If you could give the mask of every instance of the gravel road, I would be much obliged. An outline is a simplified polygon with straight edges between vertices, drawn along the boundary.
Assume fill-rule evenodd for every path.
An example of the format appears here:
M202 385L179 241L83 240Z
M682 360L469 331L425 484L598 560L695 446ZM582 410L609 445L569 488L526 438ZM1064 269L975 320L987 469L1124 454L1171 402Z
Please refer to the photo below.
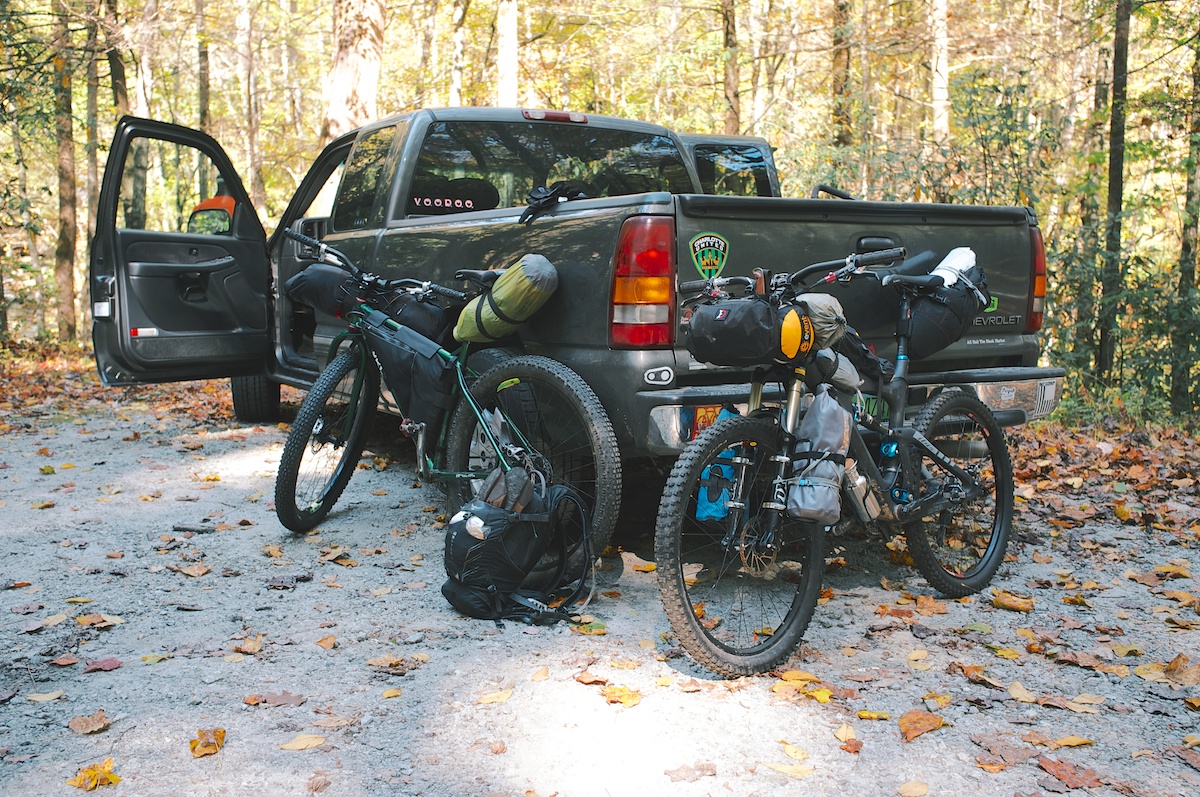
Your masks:
M938 597L915 572L891 560L882 539L831 538L829 590L800 653L779 673L730 681L716 679L677 654L657 597L649 543L657 478L648 473L600 570L601 593L587 610L607 633L468 620L442 600L441 521L449 511L437 489L415 481L408 447L378 436L333 516L312 535L292 535L275 521L270 498L287 426L240 426L229 418L223 384L195 383L153 392L94 388L91 399L0 403L0 794L76 794L68 780L108 760L120 783L97 787L102 794L151 795L803 795L1181 795L1200 791L1200 556L1200 502L1194 482L1169 495L1169 511L1122 518L1085 501L1042 501L1047 470L1029 465L1013 553L992 586L1028 600L1025 612L996 608L991 592L957 602Z

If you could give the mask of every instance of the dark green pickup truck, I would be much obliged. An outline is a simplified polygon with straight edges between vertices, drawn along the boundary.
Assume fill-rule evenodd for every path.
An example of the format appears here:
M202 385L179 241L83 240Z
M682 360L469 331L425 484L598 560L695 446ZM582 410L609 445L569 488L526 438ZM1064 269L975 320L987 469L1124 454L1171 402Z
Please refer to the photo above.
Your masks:
M342 136L321 151L280 220L280 229L291 228L335 245L371 272L449 282L455 269L504 267L528 251L546 255L560 270L556 297L504 345L555 357L576 370L595 390L613 421L623 456L674 455L720 403L745 400L744 374L694 361L683 345L678 284L719 268L724 275L749 274L755 266L781 271L853 253L905 245L910 253L971 246L987 274L994 300L960 342L913 366L915 400L940 384L962 384L980 395L1007 425L1046 415L1059 401L1063 371L1037 367L1046 259L1035 216L1028 208L781 198L769 144L759 138L679 136L660 126L577 113L465 108L404 113ZM163 123L126 117L116 131L103 184L90 274L96 358L106 385L232 376L235 409L243 420L267 420L277 410L280 382L304 387L315 381L328 342L345 324L288 301L279 290L285 280L309 263L300 247L277 232L268 238L229 159L214 140L202 133ZM889 347L895 308L890 292L838 294L853 325L884 352ZM560 203L527 224L518 223L531 189L561 183L577 186L586 197ZM189 213L215 194L232 197L233 213L188 231Z

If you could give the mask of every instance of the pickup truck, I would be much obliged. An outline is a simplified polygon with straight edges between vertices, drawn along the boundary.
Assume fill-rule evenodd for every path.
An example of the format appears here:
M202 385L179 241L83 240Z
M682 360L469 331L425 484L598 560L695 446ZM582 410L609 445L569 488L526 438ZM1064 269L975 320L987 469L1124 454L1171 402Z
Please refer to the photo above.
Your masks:
M372 272L451 283L456 268L503 268L528 251L546 255L559 269L559 292L502 347L547 355L568 364L595 390L613 422L623 458L675 456L721 404L746 400L745 373L694 361L685 348L678 283L714 273L749 274L756 266L781 271L854 253L905 245L910 253L971 246L988 276L993 302L959 342L913 366L911 404L917 405L938 385L955 384L974 390L1008 426L1044 416L1058 404L1064 372L1038 366L1046 256L1035 215L1029 208L858 201L841 198L782 198L769 144L760 138L678 135L660 126L587 114L513 109L462 108L404 112L334 139L316 158L269 238L230 160L215 140L201 132L161 122L125 117L117 126L103 181L90 272L94 348L102 381L114 385L231 376L235 411L242 421L270 420L278 410L279 383L309 387L320 372L328 342L345 324L288 300L280 286L310 262L303 248L280 233L286 227L333 244ZM894 326L894 297L888 290L856 288L838 293L850 321L867 341L886 354ZM578 188L581 195L518 224L531 189L562 183ZM212 198L217 184L233 218L205 233L187 230L191 209Z

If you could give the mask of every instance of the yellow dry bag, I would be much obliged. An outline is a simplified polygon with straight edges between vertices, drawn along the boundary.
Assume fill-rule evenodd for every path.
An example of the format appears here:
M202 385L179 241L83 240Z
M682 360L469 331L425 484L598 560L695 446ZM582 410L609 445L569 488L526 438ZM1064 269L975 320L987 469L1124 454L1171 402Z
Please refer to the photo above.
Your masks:
M526 254L518 262L506 269L490 288L467 304L461 312L454 330L454 339L464 342L492 342L511 335L517 328L548 300L557 288L557 273L555 267L542 255Z

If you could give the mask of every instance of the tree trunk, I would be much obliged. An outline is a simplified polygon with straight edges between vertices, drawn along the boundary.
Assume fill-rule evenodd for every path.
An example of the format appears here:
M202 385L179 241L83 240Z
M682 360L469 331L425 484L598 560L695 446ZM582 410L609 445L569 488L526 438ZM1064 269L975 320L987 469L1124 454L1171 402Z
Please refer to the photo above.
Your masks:
M502 107L515 107L518 103L519 86L518 17L517 0L498 0L497 19L497 104Z
M249 0L241 0L237 20L237 47L246 89L244 98L246 118L245 130L247 159L249 164L249 193L252 204L262 216L267 216L265 184L263 176L263 161L259 139L259 131L262 113L258 84L258 61L256 47L255 15ZM369 121L371 117L355 120L347 129Z
M47 322L47 303L43 292L44 278L39 248L38 228L30 212L31 204L28 188L28 177L23 152L19 122L14 114L11 118L11 131L13 142L13 153L17 168L18 196L21 201L20 210L20 218L27 237L30 267L35 279L40 299L37 303L37 311L40 319L38 331L38 337L45 337ZM5 316L4 329L7 333L7 313Z
M1075 285L1075 318L1077 362L1082 370L1095 363L1098 356L1098 335L1095 290L1098 264L1101 250L1098 195L1103 177L1099 163L1088 161L1088 179L1080 198L1080 229L1077 272L1068 276L1069 284ZM1109 103L1109 86L1107 78L1110 67L1108 61L1109 51L1102 47L1098 52L1092 112L1089 123L1085 151L1099 153L1104 147L1103 118Z
M333 9L335 46L334 61L329 74L327 109L321 131L322 144L377 117L377 97L386 15L386 3L382 0L335 0Z
M850 42L852 30L851 16L852 4L849 0L835 0L834 5L833 34L833 56L831 90L832 96L832 110L834 129L834 145L838 147L847 147L853 143L853 129L851 117L850 78L851 50Z
M56 163L58 176L58 235L55 252L55 278L58 339L62 341L73 341L77 338L76 294L74 283L75 251L77 239L77 208L71 86L73 65L68 59L72 56L68 22L68 10L63 2L55 11L53 40L55 50L54 63L55 84L54 91L55 125L57 145Z
M1196 304L1198 298L1196 277L1198 233L1200 233L1200 31L1192 41L1194 53L1192 69L1192 94L1190 99L1188 120L1189 140L1189 156L1186 162L1187 187L1184 207L1179 266L1179 277L1176 295L1178 315L1171 329L1172 355L1172 367L1170 391L1172 411L1177 415L1190 414L1194 408L1192 396L1192 372L1196 364L1196 337L1200 332Z
M427 0L424 11L425 16L422 25L421 53L416 86L414 104L420 107L429 107L435 103L431 102L429 97L430 89L427 83L427 76L435 76L439 73L437 53L437 15L439 8L439 0Z
M931 77L932 138L935 145L940 148L947 146L949 142L950 124L949 78L948 0L931 0L930 25L932 34Z
M724 133L728 135L736 135L740 133L739 52L736 23L736 13L735 0L720 0L723 32L724 90L725 109L724 120Z
M194 4L197 46L197 82L198 128L204 132L209 132L210 120L210 65L205 6L205 0L195 0ZM209 173L209 159L202 155L198 155L197 159L199 195L201 199L207 198L214 193L210 183L215 177Z
M1131 11L1131 0L1117 0L1114 40L1112 102L1109 143L1109 179L1106 216L1107 224L1104 265L1101 275L1101 298L1098 321L1098 351L1094 375L1103 386L1111 386L1115 381L1114 369L1118 321L1118 307L1123 289L1123 277L1121 265L1121 217L1123 210L1123 175L1126 111L1128 40Z
M86 251L89 262L95 227L99 187L98 150L98 104L99 100L98 49L98 0L86 0L86 116L85 120L86 132L85 154L86 160L86 190L88 210Z
M129 113L129 106L125 68L120 47L120 25L117 9L117 0L105 0L105 29L106 55L109 65L114 107L118 117Z
M465 20L470 4L470 0L455 0L454 5L451 76L448 97L448 106L453 107L461 106L463 102L462 92L465 55Z

